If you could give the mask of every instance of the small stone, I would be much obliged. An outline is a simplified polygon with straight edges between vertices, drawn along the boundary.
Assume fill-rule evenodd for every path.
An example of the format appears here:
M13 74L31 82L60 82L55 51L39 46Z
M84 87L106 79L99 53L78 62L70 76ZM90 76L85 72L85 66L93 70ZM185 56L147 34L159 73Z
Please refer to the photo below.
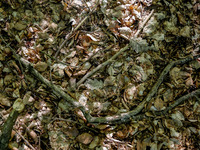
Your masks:
M90 143L91 143L91 142L93 139L92 135L91 135L88 133L84 133L82 134L77 137L77 141L81 143L86 145Z

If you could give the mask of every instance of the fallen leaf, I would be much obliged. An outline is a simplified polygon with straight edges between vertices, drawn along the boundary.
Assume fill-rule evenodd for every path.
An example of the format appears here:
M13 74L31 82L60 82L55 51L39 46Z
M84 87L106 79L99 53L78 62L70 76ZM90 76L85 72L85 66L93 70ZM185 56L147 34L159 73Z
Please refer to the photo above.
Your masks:
M83 133L77 137L77 141L81 143L86 145L90 143L91 143L91 142L93 139L92 135L88 133Z

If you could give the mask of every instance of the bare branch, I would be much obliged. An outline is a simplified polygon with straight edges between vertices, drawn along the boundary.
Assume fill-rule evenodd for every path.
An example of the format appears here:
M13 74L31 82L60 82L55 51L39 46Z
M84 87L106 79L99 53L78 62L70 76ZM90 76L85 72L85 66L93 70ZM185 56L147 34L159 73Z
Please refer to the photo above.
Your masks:
M160 75L157 81L152 88L146 97L135 109L130 111L126 113L123 113L116 115L104 117L92 117L88 112L85 107L84 107L77 101L67 94L59 87L53 84L52 84L46 79L38 72L32 67L31 66L30 72L35 76L42 82L52 89L55 94L60 97L61 97L73 106L73 107L80 108L80 109L83 113L89 123L104 123L111 124L115 122L116 123L120 123L129 121L130 119L134 119L138 117L134 116L141 112L144 107L146 103L150 101L157 91L159 87L163 81L164 78L168 73L173 66L176 65L184 64L197 58L200 57L200 55L193 57L190 56L183 59L177 60L178 61L173 61L167 65ZM122 49L120 51L107 61L103 63L104 66L108 64L110 61L114 59L127 49L128 49L128 45L127 45ZM31 64L27 61L22 58L20 59L22 63L22 64L26 66L26 67L30 67ZM102 66L98 66L94 72L95 72ZM92 73L88 75L88 76L93 74Z

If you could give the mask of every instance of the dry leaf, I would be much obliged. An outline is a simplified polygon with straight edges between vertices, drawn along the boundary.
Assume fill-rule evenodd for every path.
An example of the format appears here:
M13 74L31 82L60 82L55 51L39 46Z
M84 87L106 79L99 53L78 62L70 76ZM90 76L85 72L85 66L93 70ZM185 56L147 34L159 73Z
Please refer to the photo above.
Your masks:
M164 104L165 106L165 104L163 100L161 98L157 97L154 103L154 105L158 111L164 110L165 108Z
M77 141L81 143L86 145L90 143L91 143L91 142L93 139L92 135L88 133L83 133L77 137Z

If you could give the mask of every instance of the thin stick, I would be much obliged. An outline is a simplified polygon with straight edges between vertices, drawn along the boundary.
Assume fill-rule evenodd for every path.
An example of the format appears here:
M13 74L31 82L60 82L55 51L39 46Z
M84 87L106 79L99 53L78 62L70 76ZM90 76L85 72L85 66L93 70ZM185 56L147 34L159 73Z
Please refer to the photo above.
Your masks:
M138 30L135 35L135 37L138 37L139 33L141 32L145 25L151 17L153 15L154 11L155 10L152 10L148 17L145 19L141 26Z
M122 103L127 110L130 110L128 106L126 105L125 100L127 102L125 94L125 91L123 94L123 98L121 99Z
M128 44L117 53L105 62L99 65L91 71L86 74L77 84L77 88L79 86L89 77L102 68L107 65L120 55L122 53L129 48L129 45Z
M15 128L14 130L25 142L32 150L37 150L23 137L25 136L22 136Z
M112 138L107 138L110 140L118 143L122 143L125 144L130 147L133 148L133 146L124 141L122 141Z
M66 35L65 39L61 44L58 49L54 57L56 58L58 55L60 51L64 46L66 43L71 37L80 27L88 18L89 16L88 14L84 19L80 21L80 23L76 26L74 30L73 30L67 35Z
M197 97L195 96L200 95L200 89L196 90L188 94L183 96L178 99L172 104L168 107L162 112L160 113L165 114L170 110L174 108L182 103L186 100L187 100L192 97Z
M90 56L89 57L87 60L79 64L78 66L80 66L89 61L96 55L101 51L102 52L106 51L112 48L113 46L113 44L110 45L103 50L100 50L96 52Z

